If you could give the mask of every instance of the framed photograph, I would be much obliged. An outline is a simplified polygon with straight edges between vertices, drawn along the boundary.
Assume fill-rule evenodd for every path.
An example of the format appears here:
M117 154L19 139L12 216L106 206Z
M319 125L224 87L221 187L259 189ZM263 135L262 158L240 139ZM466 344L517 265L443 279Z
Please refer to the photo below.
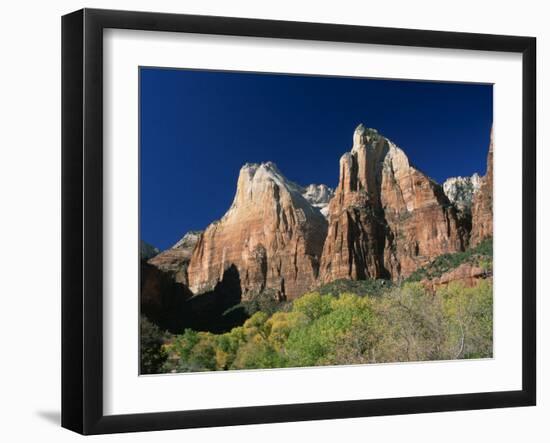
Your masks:
M62 426L83 434L93 434L536 405L535 268L536 257L535 38L217 17L84 9L62 17L62 252Z

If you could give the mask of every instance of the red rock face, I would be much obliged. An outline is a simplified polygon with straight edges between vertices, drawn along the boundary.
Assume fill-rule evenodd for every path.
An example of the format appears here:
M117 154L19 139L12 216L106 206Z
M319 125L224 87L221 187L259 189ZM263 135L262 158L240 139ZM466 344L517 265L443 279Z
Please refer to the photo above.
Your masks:
M486 174L482 179L480 189L475 193L472 208L472 229L470 237L470 245L474 246L478 244L484 239L493 235L493 131L491 130L490 144L487 159L487 170Z
M340 182L330 203L328 213L329 227L321 261L320 278L323 283L342 278L362 279L369 278L388 278L397 279L407 276L439 255L463 250L464 244L463 237L454 208L444 194L441 186L410 165L404 152L374 130L361 125L355 130L352 150L340 159Z
M277 299L291 299L301 295L312 287L318 276L319 262L327 229L327 223L320 211L312 207L301 194L301 188L285 179L273 163L246 165L240 171L236 194L232 205L222 219L211 224L201 236L194 250L187 270L190 288L196 294L212 289L221 280L225 270L232 265L238 270L243 300L269 289Z
M490 274L479 266L472 265L471 263L464 263L456 268L445 273L438 278L436 278L429 280L423 280L422 283L425 288L433 292L440 288L447 286L452 283L459 283L467 287L475 287L479 281L483 279L491 278Z

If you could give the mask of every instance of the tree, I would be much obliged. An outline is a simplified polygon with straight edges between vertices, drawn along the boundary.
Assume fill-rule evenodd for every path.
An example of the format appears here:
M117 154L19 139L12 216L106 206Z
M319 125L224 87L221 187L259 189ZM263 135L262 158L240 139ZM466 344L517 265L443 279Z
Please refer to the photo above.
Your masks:
M154 374L162 372L163 366L167 359L167 354L163 347L163 334L161 330L144 316L140 316L140 374Z

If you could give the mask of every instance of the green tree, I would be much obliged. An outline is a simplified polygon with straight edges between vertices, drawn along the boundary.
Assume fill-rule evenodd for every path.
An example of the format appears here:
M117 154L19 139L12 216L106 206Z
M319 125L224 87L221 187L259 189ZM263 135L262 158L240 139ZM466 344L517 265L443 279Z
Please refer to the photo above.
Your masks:
M312 366L322 364L331 364L335 362L335 357L338 353L338 349L342 342L342 338L349 332L353 325L362 324L365 328L372 318L372 313L369 300L353 294L342 294L338 299L327 295L323 296L312 294L306 300L300 299L295 302L294 308L306 314L311 321L307 324L292 330L289 335L286 345L286 351L290 365L303 366Z
M493 308L492 283L488 281L482 281L474 287L468 288L458 284L452 284L440 291L438 295L443 298L445 319L449 332L449 348L450 358L484 358L492 356L493 340Z
M298 312L303 314L311 321L315 320L320 317L327 314L331 311L331 302L332 298L329 294L323 296L316 292L308 293L297 299L293 303L293 311Z

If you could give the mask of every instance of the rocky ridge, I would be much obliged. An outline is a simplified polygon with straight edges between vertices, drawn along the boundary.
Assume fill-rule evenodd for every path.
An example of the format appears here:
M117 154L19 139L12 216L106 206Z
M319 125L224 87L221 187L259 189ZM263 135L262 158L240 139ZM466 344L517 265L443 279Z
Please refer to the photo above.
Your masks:
M202 231L191 231L187 233L177 242L170 248L162 252L147 261L148 263L167 273L171 274L175 281L179 283L188 284L187 269L194 249L200 238Z

